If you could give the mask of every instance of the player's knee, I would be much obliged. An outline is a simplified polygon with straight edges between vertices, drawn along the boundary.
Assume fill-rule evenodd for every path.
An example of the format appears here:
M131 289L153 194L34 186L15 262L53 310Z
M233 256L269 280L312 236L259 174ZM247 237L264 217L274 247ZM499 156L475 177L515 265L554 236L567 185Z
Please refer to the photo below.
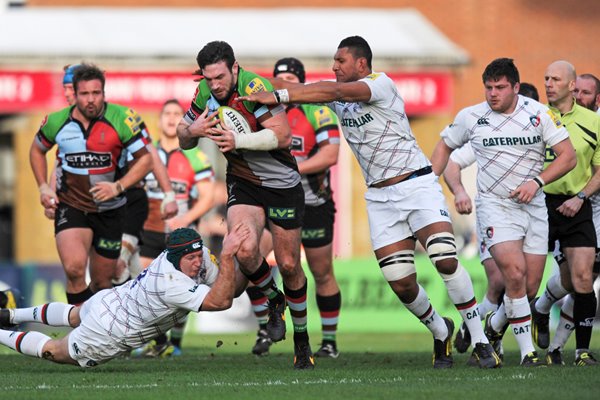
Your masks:
M85 263L77 262L68 262L63 265L65 273L68 280L72 281L76 281L85 279L85 275L86 267Z
M401 280L406 277L416 273L416 270L414 260L414 250L401 250L380 258L378 261L381 271L385 279L389 282L393 282Z
M425 247L428 255L433 264L434 264L440 273L448 274L452 274L455 270L457 266L457 253L454 235L449 232L441 232L430 235L426 242Z

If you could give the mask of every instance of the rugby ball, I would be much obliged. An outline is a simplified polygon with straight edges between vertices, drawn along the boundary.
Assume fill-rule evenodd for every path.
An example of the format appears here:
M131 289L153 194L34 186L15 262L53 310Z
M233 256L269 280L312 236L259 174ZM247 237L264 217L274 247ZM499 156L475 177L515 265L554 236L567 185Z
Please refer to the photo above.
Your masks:
M252 130L248 122L244 116L238 111L230 107L226 106L222 106L218 108L218 118L223 129L230 130L234 131L237 134L248 134L252 132Z

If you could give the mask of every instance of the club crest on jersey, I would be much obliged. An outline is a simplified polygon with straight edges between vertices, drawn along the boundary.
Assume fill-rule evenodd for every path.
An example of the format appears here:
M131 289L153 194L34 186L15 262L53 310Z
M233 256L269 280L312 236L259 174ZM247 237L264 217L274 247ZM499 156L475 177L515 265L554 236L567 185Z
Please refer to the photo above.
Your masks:
M493 239L494 232L494 228L492 227L487 227L486 230L486 236L491 239L492 237Z
M254 78L246 87L245 91L247 95L253 94L259 92L266 91L266 88L264 84L261 80L260 78Z
M537 115L533 115L529 117L530 123L531 121L532 126L537 127L538 127L541 121L540 118L539 114Z

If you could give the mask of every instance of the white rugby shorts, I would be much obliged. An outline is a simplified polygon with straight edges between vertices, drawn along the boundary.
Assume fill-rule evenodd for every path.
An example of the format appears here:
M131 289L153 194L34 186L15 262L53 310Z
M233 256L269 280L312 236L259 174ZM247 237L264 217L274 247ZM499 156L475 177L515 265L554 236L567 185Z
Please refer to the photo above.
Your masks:
M413 236L415 232L427 226L437 222L451 222L447 205L438 178L431 172L430 174L403 181L394 185L380 188L369 187L365 195L372 245L375 250Z
M478 196L475 201L478 226L487 249L498 243L523 239L523 252L531 254L547 255L548 249L548 215L543 194L538 194L530 204L519 204L510 199L501 199L493 197L486 197Z
M105 329L100 325L101 317L98 312L101 308L98 306L102 298L101 291L84 303L80 311L81 324L71 332L68 339L69 351L70 356L79 363L80 367L92 367L110 360L129 351L123 347L119 346L108 334Z

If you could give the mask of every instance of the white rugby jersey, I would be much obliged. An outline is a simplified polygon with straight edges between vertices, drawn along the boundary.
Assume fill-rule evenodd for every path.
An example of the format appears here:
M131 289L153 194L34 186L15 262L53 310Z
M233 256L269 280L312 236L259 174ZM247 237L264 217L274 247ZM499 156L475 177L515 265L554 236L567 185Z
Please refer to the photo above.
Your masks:
M453 151L450 156L450 159L458 165L463 169L475 163L476 159L473 149L469 141L461 147Z
M177 323L184 321L187 314L191 311L197 312L215 280L218 274L218 267L215 258L205 246L203 252L203 264L197 276L193 279L175 269L173 265L166 257L166 251L161 254L135 279L121 286L99 293L102 297L98 303L102 309L94 314L101 315L101 324L113 340L121 345L133 348L137 348L161 333L165 333Z
M368 84L372 95L368 102L333 102L328 105L337 113L345 137L361 167L367 186L391 178L429 166L430 162L419 147L412 132L405 112L404 103L393 81L385 73L373 73L358 81Z
M568 138L568 133L559 120L554 117L547 107L531 99L519 95L515 111L510 115L494 112L486 102L465 108L458 113L453 123L443 130L441 135L447 145L452 148L457 148L470 141L476 157L478 166L477 183L478 194L491 195L501 198L508 198L510 193L525 181L535 178L543 169L546 145L553 146Z

